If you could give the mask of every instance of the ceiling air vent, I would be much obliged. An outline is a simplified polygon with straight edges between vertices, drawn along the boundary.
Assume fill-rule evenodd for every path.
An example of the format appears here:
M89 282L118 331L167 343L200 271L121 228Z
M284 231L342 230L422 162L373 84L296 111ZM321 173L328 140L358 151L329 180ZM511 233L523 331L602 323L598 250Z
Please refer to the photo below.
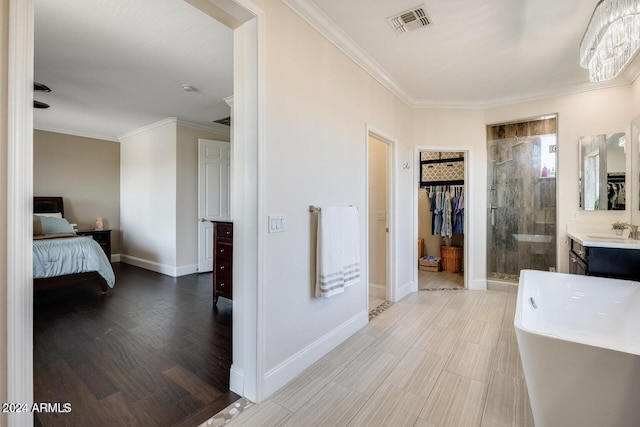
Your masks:
M431 22L424 9L424 5L421 5L388 18L387 20L397 34L403 34L429 25Z

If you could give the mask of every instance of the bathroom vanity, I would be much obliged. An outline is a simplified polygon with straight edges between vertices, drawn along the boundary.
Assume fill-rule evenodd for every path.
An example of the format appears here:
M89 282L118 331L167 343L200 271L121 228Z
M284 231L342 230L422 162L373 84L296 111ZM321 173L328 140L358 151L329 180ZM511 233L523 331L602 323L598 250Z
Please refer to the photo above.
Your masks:
M582 233L569 232L570 246L569 257L570 262L569 269L572 274L596 276L640 281L640 240L631 239L624 237L606 234Z

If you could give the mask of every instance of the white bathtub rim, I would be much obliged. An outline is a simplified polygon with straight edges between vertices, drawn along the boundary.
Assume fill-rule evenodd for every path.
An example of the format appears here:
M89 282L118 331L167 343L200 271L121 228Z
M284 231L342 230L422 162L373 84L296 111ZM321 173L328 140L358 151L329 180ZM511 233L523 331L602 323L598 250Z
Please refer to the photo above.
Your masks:
M608 342L601 342L595 343L594 340L598 336L589 335L590 340L583 338L579 335L564 336L550 333L525 327L522 320L523 313L521 308L528 305L524 300L526 291L526 287L523 283L526 277L531 274L538 275L536 274L568 275L564 273L550 272L534 270L521 270L520 279L518 290L515 316L514 317L514 327L526 333L557 340L576 343L596 348L601 348L628 354L640 356L640 339L626 344L620 340L612 342L610 338ZM639 282L635 282L628 280L619 280L619 281L639 284ZM607 280L613 280L618 281L617 279L604 279ZM589 276L577 276L580 277L591 277ZM640 338L640 328L638 334Z

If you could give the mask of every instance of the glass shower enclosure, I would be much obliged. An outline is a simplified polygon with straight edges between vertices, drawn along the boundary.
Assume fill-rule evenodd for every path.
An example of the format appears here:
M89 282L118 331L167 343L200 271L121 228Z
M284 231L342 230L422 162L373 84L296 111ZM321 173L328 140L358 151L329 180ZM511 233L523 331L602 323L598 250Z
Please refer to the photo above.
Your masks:
M487 200L487 279L499 281L517 282L521 269L556 271L556 179L557 163L556 154L557 140L555 115L522 122L487 126L488 179Z

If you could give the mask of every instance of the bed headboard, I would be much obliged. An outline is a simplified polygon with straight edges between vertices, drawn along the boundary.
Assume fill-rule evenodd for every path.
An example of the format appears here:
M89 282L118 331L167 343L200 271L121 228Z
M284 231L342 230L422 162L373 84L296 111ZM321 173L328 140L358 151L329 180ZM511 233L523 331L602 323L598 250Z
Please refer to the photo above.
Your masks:
M36 196L34 199L34 213L53 213L60 212L63 218L65 217L64 212L63 197L40 197Z

